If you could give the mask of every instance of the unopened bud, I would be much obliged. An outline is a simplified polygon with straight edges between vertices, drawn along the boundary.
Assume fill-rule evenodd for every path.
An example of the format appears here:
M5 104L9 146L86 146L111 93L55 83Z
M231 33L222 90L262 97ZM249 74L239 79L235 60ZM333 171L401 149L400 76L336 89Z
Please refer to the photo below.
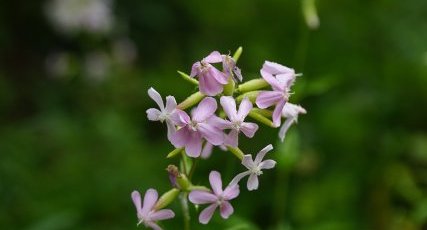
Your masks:
M173 201L174 201L177 196L178 196L180 192L177 188L174 188L170 190L162 195L157 202L154 208L155 210L159 210L167 206Z

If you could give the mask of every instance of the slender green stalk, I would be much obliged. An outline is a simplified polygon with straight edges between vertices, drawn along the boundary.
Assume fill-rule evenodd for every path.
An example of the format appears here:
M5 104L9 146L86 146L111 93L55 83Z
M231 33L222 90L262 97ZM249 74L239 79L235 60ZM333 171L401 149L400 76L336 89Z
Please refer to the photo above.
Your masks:
M199 158L197 158L194 160L189 173L188 175L188 179L191 180L192 176L193 175L197 165L199 161Z
M183 149L184 148L177 148L175 149L168 154L166 158L171 158L179 154Z
M190 219L191 221L190 215L188 203L187 197L188 193L186 192L182 192L180 196L180 201L183 213L184 229L186 230L190 230L191 228L190 223Z
M250 117L268 126L273 128L277 128L273 123L272 121L260 114L254 111L252 111L249 113L249 117Z
M179 71L177 71L180 76L185 80L197 86L199 85L199 82L195 79L191 77L187 74L183 72Z
M244 155L244 153L237 147L235 147L227 146L227 149L232 153L240 160L242 160Z

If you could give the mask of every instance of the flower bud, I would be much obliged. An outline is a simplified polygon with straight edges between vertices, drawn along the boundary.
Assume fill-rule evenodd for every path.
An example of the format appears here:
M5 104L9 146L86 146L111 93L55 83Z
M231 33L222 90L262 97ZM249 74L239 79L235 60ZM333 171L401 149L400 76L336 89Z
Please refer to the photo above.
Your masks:
M257 90L268 86L269 85L264 79L260 78L258 79L254 79L246 82L240 85L239 84L238 91L241 93Z
M170 190L162 195L157 202L154 208L155 210L159 210L167 206L177 197L180 192L177 188L174 188Z

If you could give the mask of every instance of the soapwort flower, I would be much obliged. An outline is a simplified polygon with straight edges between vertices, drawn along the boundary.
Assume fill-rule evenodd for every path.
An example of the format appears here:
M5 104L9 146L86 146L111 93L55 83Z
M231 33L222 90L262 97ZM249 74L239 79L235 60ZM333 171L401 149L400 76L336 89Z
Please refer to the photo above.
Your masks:
M206 57L199 61L193 64L191 72L190 77L199 77L199 86L200 92L209 96L214 96L222 92L224 87L228 82L228 76L210 64L215 63L219 63L223 61L222 55L218 51L214 51Z
M166 108L164 105L163 100L161 96L154 88L150 88L148 91L148 95L156 102L159 107L159 109L151 108L146 111L148 119L152 121L155 121L166 122L168 131L167 135L169 140L170 140L172 134L175 133L176 129L174 122L171 119L171 117L176 111L177 104L175 98L172 96L167 96L166 99Z
M239 195L240 190L237 184L227 186L223 191L222 188L222 182L220 173L216 171L212 171L209 176L209 180L212 188L212 192L210 192L199 190L193 190L189 195L189 199L192 203L197 204L211 204L201 212L199 216L199 222L203 224L207 224L211 219L213 214L218 206L220 210L220 214L222 218L226 219L235 211L229 201L235 198Z
M247 182L247 187L249 191L258 189L259 182L258 177L263 173L262 170L265 169L269 169L274 168L276 162L273 160L263 160L267 152L271 151L273 148L271 144L264 148L259 152L253 161L251 154L244 155L243 160L242 158L242 163L248 170L237 175L236 175L230 183L230 186L238 184L241 179L249 175L249 178Z
M258 129L258 125L254 123L250 122L244 122L244 120L249 113L253 106L249 99L245 97L242 101L237 112L236 107L236 103L233 97L228 96L224 96L220 98L220 102L226 114L229 119L222 123L224 124L223 128L232 129L226 137L224 143L231 146L236 147L238 146L238 135L240 131L244 133L246 137L252 138Z
M132 191L131 197L136 208L137 212L137 216L139 221L138 224L143 224L147 227L149 227L155 230L162 230L156 223L158 221L173 218L175 215L173 211L169 209L165 209L157 210L154 208L156 203L158 199L158 192L154 189L148 189L145 194L143 204L141 202L141 194L137 191Z
M170 140L173 145L177 148L185 147L185 150L188 156L193 157L199 157L201 152L203 139L206 139L210 143L214 145L221 145L224 140L224 134L220 128L221 119L214 115L217 108L217 103L213 97L205 97L193 111L192 109L191 118L183 110L177 110L177 113L172 118L177 125L182 127L172 135Z
M289 103L286 103L282 111L282 117L286 118L286 120L279 130L279 137L282 142L283 142L287 131L292 124L297 123L299 114L306 114L306 110L302 107L288 102Z
M275 105L272 117L273 119L273 123L276 127L280 126L281 120L281 115L283 108L288 100L290 93L290 88L293 84L296 76L295 71L292 69L279 64L273 62L265 61L265 62L260 72L265 81L267 81L272 87L273 91L264 91L260 92L256 99L256 103L258 107L262 109Z

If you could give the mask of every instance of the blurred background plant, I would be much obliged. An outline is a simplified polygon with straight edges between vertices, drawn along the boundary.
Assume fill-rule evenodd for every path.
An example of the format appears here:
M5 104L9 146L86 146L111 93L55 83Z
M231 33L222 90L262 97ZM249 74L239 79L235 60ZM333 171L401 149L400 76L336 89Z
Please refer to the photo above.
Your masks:
M256 0L215 1L101 0L63 0L29 1L17 0L3 2L0 11L0 223L1 229L129 229L135 227L137 220L129 194L133 189L145 190L152 186L164 193L170 187L165 169L168 163L164 157L173 148L166 140L165 126L147 121L145 110L154 105L147 95L147 89L153 85L162 95L173 94L180 100L196 89L177 77L176 70L190 71L191 64L216 49L225 54L243 45L244 52L238 63L246 80L257 77L265 59L285 64L305 74L296 81L292 102L303 104L309 113L300 117L300 123L290 129L283 145L278 140L276 131L263 126L256 141L243 140L242 149L249 154L272 141L276 151L270 155L279 162L275 172L263 174L260 189L252 193L244 193L233 203L236 213L227 222L216 216L209 226L201 226L193 219L193 229L341 229L426 229L427 222L427 0L388 1ZM237 161L224 161L223 152L215 150L211 160L216 164L199 163L204 174L194 176L203 182L211 169L218 169L228 181L239 166ZM165 229L175 229L183 222L178 215L174 220L164 222ZM172 208L179 211L179 204L173 204Z

